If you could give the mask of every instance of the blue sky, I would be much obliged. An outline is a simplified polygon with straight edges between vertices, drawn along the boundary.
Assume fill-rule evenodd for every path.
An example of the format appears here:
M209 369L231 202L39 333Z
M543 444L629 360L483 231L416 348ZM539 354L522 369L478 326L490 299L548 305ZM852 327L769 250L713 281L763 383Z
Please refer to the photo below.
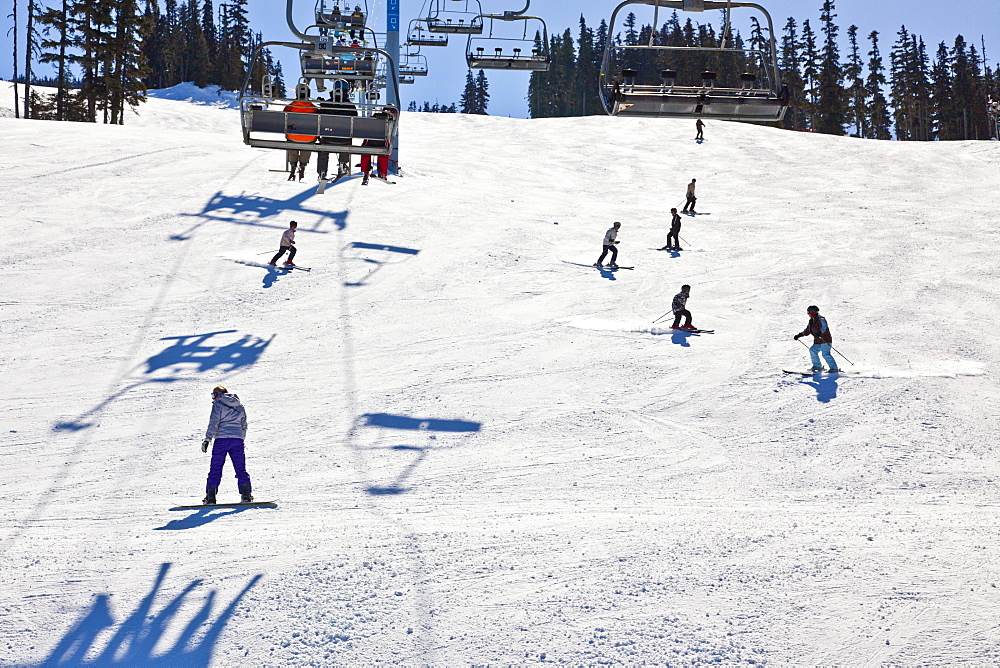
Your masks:
M836 4L842 39L848 25L856 24L863 36L876 29L882 34L883 54L887 54L901 25L923 36L932 55L941 40L951 43L959 33L978 46L985 32L987 55L991 64L1000 61L1000 0L839 0ZM466 68L464 59L465 39L454 39L447 48L424 48L422 52L428 56L430 75L402 88L404 106L410 100L450 103L458 100L464 83ZM617 2L600 0L532 0L529 13L542 16L551 32L561 32L568 27L576 34L581 13L592 27L609 18ZM487 71L491 87L490 113L495 115L526 116L527 73ZM291 37L285 25L285 0L250 0L250 16L255 30L260 31L266 40L283 40ZM790 15L800 22L805 18L817 25L822 0L757 0L769 10L779 31ZM0 76L10 78L11 72L10 5L6 1L0 24ZM524 0L482 0L483 11L492 12L520 8ZM422 3L417 0L400 0L403 24L420 14ZM384 30L385 0L369 0L376 30ZM303 28L308 23L314 0L296 0L296 15ZM652 19L651 9L636 6L636 13L648 22ZM718 21L718 12L692 15L695 19ZM289 62L286 66L286 77L297 65ZM458 7L462 2L446 0ZM20 0L22 16L24 0Z

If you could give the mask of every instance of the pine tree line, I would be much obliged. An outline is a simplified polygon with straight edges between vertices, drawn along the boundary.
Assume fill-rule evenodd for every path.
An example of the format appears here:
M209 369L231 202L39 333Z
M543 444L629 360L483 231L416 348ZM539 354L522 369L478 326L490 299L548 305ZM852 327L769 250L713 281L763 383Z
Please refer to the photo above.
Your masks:
M231 0L219 6L218 20L211 0L164 0L162 11L158 0L147 0L141 9L138 0L50 0L47 7L38 0L28 0L25 22L25 68L20 77L15 64L15 80L25 82L24 117L29 118L114 123L124 124L125 107L135 108L146 99L147 89L166 88L188 80L200 86L215 84L226 90L240 90L246 75L249 57L261 41L261 36L250 31L246 8L248 0ZM41 95L32 90L32 62L48 64L54 68L55 95ZM280 64L266 50L252 75L257 81L267 72L274 78L278 95L285 95ZM17 19L15 15L15 61L17 53ZM15 114L19 116L18 97L15 91Z
M848 52L841 56L835 0L822 0L817 32L808 18L800 24L790 17L777 39L779 70L792 95L792 106L782 125L790 129L881 139L919 140L988 139L993 135L986 107L989 99L1000 99L1000 66L989 68L981 52L959 35L950 46L942 41L933 59L929 58L923 39L902 27L891 50L888 73L883 59L877 30L868 33L866 46L859 43L859 28L853 24L846 31ZM605 20L592 30L581 15L576 41L570 30L550 35L551 70L531 75L527 99L531 118L604 114L598 97L597 82L607 41L627 45L645 44L716 48L724 38L713 26L681 21L675 11L662 26L639 25L633 12L623 21L623 32L609 37ZM691 52L678 58L675 53L671 66L679 72L717 71L720 76L756 68L738 54L723 57L709 52ZM639 80L656 80L663 62L657 54L631 51L628 66L639 71ZM759 24L752 19L750 37L745 41L738 31L728 36L729 47L754 49L766 46L766 39ZM613 71L622 69L624 62L611 63Z
M456 102L449 105L436 102L432 105L427 101L423 101L423 105L418 105L417 101L411 101L408 106L407 111L412 112L435 113L458 113L458 108Z
M471 69L467 71L466 83L459 100L460 110L462 114L477 114L484 115L488 114L489 94L489 84L483 69L480 69L474 78Z

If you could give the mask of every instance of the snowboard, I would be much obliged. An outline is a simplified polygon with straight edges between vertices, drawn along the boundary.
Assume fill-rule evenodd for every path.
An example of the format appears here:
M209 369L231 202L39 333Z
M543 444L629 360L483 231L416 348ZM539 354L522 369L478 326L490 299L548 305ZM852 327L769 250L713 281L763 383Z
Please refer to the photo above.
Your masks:
M246 503L224 503L208 504L186 505L178 506L170 508L171 511L219 508L261 507L273 508L277 508L277 499L270 501L257 501Z

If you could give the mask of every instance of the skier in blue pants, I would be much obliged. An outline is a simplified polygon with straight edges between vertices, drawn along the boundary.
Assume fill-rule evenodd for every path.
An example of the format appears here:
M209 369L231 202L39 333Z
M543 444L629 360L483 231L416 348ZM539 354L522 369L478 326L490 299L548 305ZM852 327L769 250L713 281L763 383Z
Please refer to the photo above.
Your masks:
M820 315L818 306L811 305L806 309L810 319L805 329L793 337L795 340L808 335L813 335L813 345L809 348L812 364L812 371L822 371L822 365L820 359L821 354L827 363L831 373L840 372L837 363L831 354L832 334L825 318Z
M222 472L228 455L235 471L242 502L252 502L251 481L245 467L244 441L247 429L246 413L237 395L230 393L224 386L216 386L212 392L213 402L209 425L202 446L202 452L207 452L209 444L213 441L211 462L206 487L206 495L203 502L206 506L216 504L216 497L222 477Z

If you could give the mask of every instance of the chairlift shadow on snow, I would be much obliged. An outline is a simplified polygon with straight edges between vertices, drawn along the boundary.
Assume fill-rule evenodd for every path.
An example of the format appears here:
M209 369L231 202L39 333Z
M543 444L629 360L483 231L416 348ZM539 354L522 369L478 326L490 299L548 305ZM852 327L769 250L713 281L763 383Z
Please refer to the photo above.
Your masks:
M380 430L393 430L404 432L430 432L429 439L437 441L438 435L447 433L467 435L481 431L482 423L472 421L452 419L427 419L383 413L363 414L356 421L349 436L350 441L356 449L368 451L388 451L411 455L400 470L395 479L387 484L370 484L364 490L369 494L375 496L399 495L410 491L406 481L436 446L418 446L410 444L399 444L389 445L382 442L394 433ZM356 444L361 430L366 428L376 428L381 431L375 432L373 443L363 446Z
M190 596L202 585L202 580L194 580L154 613L153 609L172 563L163 563L149 591L129 616L122 620L115 631L102 647L97 639L116 626L116 621L109 594L97 594L90 608L62 638L40 666L45 667L72 666L210 666L215 644L244 597L262 578L261 574L253 576L250 581L211 622L217 591L210 590L192 616L185 621L179 614L182 608L190 606ZM177 637L164 653L161 639ZM178 637L174 626L184 624Z
M238 330L223 330L209 333L164 337L161 341L175 341L159 352L149 357L144 363L144 377L129 384L104 399L95 406L73 420L57 422L53 427L53 431L79 431L93 426L93 418L114 401L141 386L158 383L162 384L196 379L180 375L186 371L202 374L210 371L228 373L255 364L274 338L266 339L245 335L234 341L217 345L207 345L208 340L216 335L233 334ZM149 375L165 370L168 375L155 377Z
M239 225L245 225L280 230L288 229L288 221L273 223L268 220L280 216L294 217L313 216L317 221L310 227L301 222L297 231L305 233L328 234L327 230L318 228L325 222L332 221L338 231L345 229L348 211L333 212L304 206L306 200L315 193L315 187L311 187L285 200L281 200L260 195L241 195L237 196L225 195L221 191L212 196L200 212L180 215L203 219L186 230L169 236L169 240L184 241L191 239L194 232L207 223L213 221L221 221Z
M372 251L397 254L405 256L414 256L421 252L417 249L380 244L361 242L353 242L347 246L347 249L360 249L366 251ZM362 258L348 258L375 265L375 268L368 272L363 280L345 282L344 287L361 287L366 285L368 279L379 270L388 265L397 263L390 261L367 257Z

